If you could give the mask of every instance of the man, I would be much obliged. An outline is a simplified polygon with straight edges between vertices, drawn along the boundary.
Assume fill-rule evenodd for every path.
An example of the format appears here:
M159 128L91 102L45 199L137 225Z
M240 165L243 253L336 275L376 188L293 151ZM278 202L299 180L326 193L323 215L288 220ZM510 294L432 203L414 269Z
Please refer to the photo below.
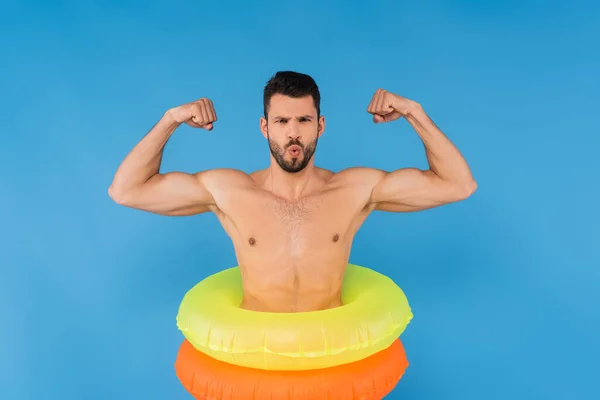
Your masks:
M206 98L170 109L126 157L118 169L109 190L110 197L121 205L163 215L178 216L214 212L233 243L243 280L243 308L258 311L283 312L299 312L331 308L341 305L341 285L355 233L372 211L407 212L422 210L466 199L476 190L476 184L466 162L457 149L433 123L418 103L381 89L376 91L367 109L375 123L390 122L402 117L407 119L424 143L430 168L426 172L411 167L388 172L370 168L349 168L336 173L315 166L313 156L325 127L325 119L320 113L320 90L310 76L285 70L274 75L264 88L264 115L260 120L260 128L270 147L270 166L249 174L233 169L213 169L190 174L181 172L160 173L163 149L170 137L181 124L212 130L217 118L212 102Z

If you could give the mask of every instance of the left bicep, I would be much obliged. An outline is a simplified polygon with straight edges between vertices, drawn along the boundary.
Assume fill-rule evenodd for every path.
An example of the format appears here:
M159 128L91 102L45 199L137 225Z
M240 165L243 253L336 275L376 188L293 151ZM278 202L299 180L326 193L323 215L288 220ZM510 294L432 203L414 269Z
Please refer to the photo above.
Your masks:
M455 186L443 180L431 170L420 170L416 168L405 168L390 172L380 172L378 179L374 182L370 198L371 206L376 210L394 212L408 212L428 209L461 200L463 198Z

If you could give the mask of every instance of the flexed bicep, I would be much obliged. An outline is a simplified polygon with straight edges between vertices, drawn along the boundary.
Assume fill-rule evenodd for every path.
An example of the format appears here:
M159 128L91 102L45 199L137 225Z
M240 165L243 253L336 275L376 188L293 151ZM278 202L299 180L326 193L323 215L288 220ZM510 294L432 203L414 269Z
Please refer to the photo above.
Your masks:
M204 174L211 172L206 171L196 174L192 174L180 172L170 172L163 174L156 174L143 184L128 193L125 197L120 199L119 204L129 207L162 215L175 216L199 214L210 211L215 202L210 192L203 182Z

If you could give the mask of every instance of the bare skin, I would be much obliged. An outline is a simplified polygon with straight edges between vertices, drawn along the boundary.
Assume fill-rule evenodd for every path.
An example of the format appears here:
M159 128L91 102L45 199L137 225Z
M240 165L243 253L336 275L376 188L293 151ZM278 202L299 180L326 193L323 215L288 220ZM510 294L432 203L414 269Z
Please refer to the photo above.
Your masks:
M271 100L267 118L260 119L261 131L271 144L270 166L250 174L234 169L214 169L191 174L180 172L160 173L160 165L164 147L170 137L181 124L212 130L217 118L212 101L204 99L168 110L154 128L138 143L121 164L109 189L109 195L121 205L163 215L182 216L211 212L216 215L232 241L243 278L243 308L258 311L283 312L299 312L333 308L341 305L341 285L355 234L372 211L413 212L467 199L475 190L476 185L466 162L457 149L429 118L418 103L379 89L366 110L373 115L374 123L388 122L405 117L423 140L430 168L424 172L410 167L389 172L363 167L349 168L336 173L315 166L312 153L325 128L325 119L317 114L311 97L292 98L276 94ZM289 143L299 144L295 152Z

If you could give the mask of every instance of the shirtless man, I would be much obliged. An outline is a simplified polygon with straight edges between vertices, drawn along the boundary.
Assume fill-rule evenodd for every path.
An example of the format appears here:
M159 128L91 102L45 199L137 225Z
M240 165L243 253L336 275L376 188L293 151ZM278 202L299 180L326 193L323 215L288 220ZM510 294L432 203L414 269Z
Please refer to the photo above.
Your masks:
M212 212L217 216L233 243L243 280L242 308L259 311L282 312L301 312L341 306L341 284L355 234L372 211L407 212L422 210L466 199L476 190L476 184L466 162L457 149L429 118L420 104L381 89L376 91L367 109L376 124L406 118L424 143L430 168L424 171L413 168L404 168L389 172L371 168L353 167L336 173L315 166L313 156L325 127L325 120L320 111L320 92L314 80L308 75L287 71L275 74L266 85L264 92L264 116L260 120L260 129L270 147L270 165L264 169L249 174L235 169L215 169L192 173L174 172L160 173L160 167L164 147L171 136L181 124L212 130L217 118L212 102L204 99L169 109L152 129L133 149L122 162L109 189L110 197L120 205L168 216L181 216Z

